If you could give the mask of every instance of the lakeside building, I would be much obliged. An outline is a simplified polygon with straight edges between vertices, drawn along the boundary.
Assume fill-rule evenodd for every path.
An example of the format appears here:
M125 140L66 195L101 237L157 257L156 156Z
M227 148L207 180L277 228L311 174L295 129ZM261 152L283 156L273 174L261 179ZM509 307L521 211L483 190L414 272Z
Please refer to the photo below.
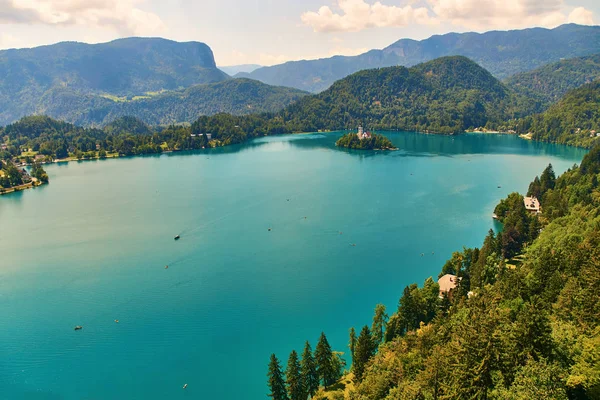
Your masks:
M460 279L456 276L451 274L447 274L438 279L439 291L439 296L441 299L444 295L451 296L451 292L455 289Z
M525 207L528 212L536 214L540 213L540 205L539 200L535 197L524 197L524 203Z
M32 177L29 174L25 169L21 169L20 171L22 179L22 180L24 183L28 183L32 181Z

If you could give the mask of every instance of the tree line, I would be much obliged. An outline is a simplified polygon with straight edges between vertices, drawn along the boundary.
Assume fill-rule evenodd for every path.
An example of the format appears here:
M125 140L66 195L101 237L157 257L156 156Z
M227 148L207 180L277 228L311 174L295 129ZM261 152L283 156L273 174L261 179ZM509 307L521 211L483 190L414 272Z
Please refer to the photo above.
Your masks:
M0 159L8 160L19 157L23 149L30 150L38 154L45 156L46 160L62 159L73 157L78 159L95 158L103 158L110 154L115 154L125 156L160 153L164 151L185 150L193 150L213 146L219 146L223 144L217 137L210 141L206 132L194 133L190 126L171 126L163 128L151 128L134 118L126 117L117 120L102 129L94 128L84 128L43 116L34 116L24 118L1 129L0 136L8 144L6 150L0 150Z
M309 396L314 397L322 383L325 388L334 384L343 374L345 363L341 353L333 351L324 333L321 333L316 349L313 353L310 343L306 340L301 360L295 350L290 353L285 372L275 354L271 355L268 367L268 386L270 390L269 396L276 400L305 400Z

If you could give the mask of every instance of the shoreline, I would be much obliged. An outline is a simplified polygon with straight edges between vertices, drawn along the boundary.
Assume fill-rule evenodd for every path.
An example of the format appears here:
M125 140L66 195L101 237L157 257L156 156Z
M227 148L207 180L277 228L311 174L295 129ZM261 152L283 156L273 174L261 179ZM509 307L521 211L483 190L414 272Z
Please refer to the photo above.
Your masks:
M201 150L207 150L222 147L227 147L231 145L242 144L251 142L254 138L240 143L233 143L204 149L184 150L166 150L159 153L148 153L129 155L121 155L114 153L108 154L104 157L84 158L79 159L74 157L70 157L62 159L57 159L50 162L42 162L42 164L57 164L73 162L93 161L153 155L159 156L163 154L170 154L185 151L190 151L195 152ZM418 131L415 130L416 133L426 135L455 136L459 136L462 134L496 134L516 136L520 139L535 142L557 144L575 148L590 149L586 147L578 146L553 142L546 142L533 139L530 134L515 134L507 132L493 131L464 131L460 133L438 133ZM0 196L33 188L44 185L44 183L36 183L32 182L30 183L9 188L0 188ZM338 131L328 131L304 132L270 135L265 136L299 135L307 135L320 133L325 134L336 132L350 132L345 130ZM401 148L365 149L355 149L336 145L335 147L347 150L370 151L399 151ZM389 130L382 130L379 132L388 132L392 133L407 132L411 131ZM21 164L24 166L30 164Z
M27 189L31 189L44 185L44 183L39 183L33 181L28 183L8 188L0 188L0 196L1 196L12 193L23 191Z

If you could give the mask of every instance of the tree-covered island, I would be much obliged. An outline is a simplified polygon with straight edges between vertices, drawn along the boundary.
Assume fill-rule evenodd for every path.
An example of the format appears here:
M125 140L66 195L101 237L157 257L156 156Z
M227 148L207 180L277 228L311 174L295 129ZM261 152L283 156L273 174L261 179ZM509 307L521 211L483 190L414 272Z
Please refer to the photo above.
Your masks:
M392 150L396 149L392 142L385 136L368 132L362 132L359 128L359 133L350 133L346 134L336 141L336 146L352 149L369 150Z

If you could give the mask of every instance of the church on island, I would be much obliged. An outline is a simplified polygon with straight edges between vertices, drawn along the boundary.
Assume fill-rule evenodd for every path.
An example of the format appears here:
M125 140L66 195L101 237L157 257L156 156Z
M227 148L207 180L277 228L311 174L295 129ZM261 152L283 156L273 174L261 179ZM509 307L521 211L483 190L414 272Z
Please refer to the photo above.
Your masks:
M362 126L359 126L358 128L358 132L357 134L358 138L362 140L362 139L371 138L372 136L371 132L367 131L364 131Z

